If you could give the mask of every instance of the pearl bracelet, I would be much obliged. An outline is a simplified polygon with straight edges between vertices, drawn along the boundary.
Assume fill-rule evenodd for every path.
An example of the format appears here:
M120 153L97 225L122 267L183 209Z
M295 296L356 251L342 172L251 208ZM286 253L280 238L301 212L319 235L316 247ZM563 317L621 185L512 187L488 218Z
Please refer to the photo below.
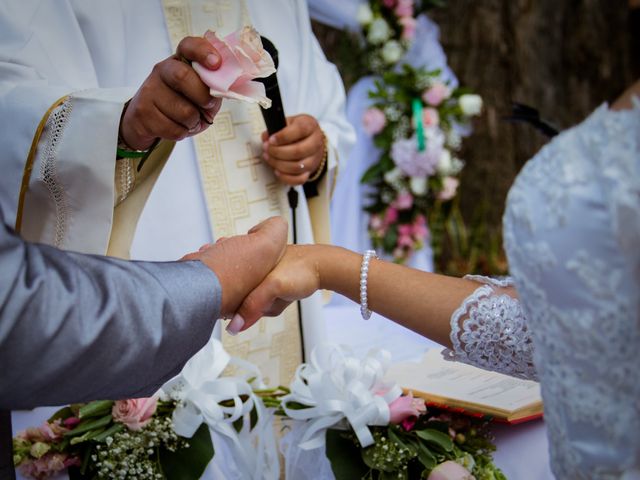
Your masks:
M368 320L371 316L372 312L368 309L367 286L369 265L371 258L378 258L376 252L373 250L367 250L363 256L360 272L360 311L363 319Z

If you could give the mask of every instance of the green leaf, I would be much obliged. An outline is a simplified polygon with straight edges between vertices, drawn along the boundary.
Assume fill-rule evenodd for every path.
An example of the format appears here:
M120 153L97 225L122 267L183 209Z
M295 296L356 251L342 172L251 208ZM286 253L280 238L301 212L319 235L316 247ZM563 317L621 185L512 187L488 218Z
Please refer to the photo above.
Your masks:
M333 429L328 429L326 435L326 455L331 464L331 467L336 480L355 480L363 478L369 470L362 460L359 449L352 440L346 437L345 432Z
M443 433L437 430L431 429L426 429L424 430L416 431L416 435L431 445L437 446L443 450L449 452L453 450L453 442L449 435Z
M418 443L418 458L420 462L426 469L430 470L434 468L437 464L436 458L423 443Z
M94 401L80 408L78 416L81 419L83 419L91 417L102 416L110 412L111 412L114 402L110 400L101 400L97 401Z
M57 411L48 419L48 423L51 423L59 419L64 420L66 419L74 416L74 414L71 408L67 406Z
M64 436L68 437L80 435L91 430L96 430L106 426L113 421L111 414L105 416L94 420L86 420L80 423L77 427L70 431L64 433Z
M112 436L125 428L124 424L120 423L116 423L110 427L110 428L92 438L96 442L102 442L106 440L110 436Z
M199 480L214 455L214 449L207 424L203 423L191 439L186 439L190 447L181 449L175 452L171 452L167 450L160 450L160 463L164 472L165 478L173 480Z
M369 167L363 175L360 181L362 183L369 183L381 176L382 172L382 168L380 163L376 163Z

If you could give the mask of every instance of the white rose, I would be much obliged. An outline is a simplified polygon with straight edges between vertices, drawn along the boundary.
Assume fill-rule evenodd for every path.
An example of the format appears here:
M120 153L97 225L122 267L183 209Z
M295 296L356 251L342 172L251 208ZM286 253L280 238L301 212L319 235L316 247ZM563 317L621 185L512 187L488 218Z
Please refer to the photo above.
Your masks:
M402 171L398 168L397 167L389 171L384 174L384 180L388 183L392 185L399 181L402 177L403 175Z
M464 94L459 99L459 104L462 111L464 115L471 116L479 115L482 111L483 103L482 99L479 95L471 94Z
M444 176L451 175L452 167L452 157L450 151L446 149L443 149L438 162L437 169L439 175Z
M391 31L389 26L386 21L382 18L377 18L370 24L367 38L371 43L375 44L379 44L384 42L390 37Z
M396 63L401 57L403 53L402 47L398 41L394 40L389 40L384 46L381 53L383 58L386 63L391 64Z
M420 196L425 195L428 190L428 185L426 177L411 177L410 182L410 186L411 190L415 195Z
M456 150L460 149L462 143L462 139L458 131L455 128L450 130L447 134L447 145L454 150Z
M373 14L369 5L367 4L363 4L359 6L357 11L356 18L359 24L364 25L369 24L373 19Z
M460 173L464 167L465 164L463 160L454 157L452 161L452 165L450 175L456 175Z

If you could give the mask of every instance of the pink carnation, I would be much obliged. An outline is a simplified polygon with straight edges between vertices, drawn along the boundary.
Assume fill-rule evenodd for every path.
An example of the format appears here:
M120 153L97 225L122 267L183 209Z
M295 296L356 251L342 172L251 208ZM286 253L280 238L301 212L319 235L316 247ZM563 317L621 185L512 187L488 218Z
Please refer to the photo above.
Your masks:
M411 16L406 16L399 18L398 22L402 26L403 30L402 31L401 38L405 40L414 40L416 30L417 22L415 18Z
M366 110L363 115L363 127L366 133L370 135L375 135L382 131L386 124L386 118L383 112L377 108L373 107Z
M438 106L446 99L452 94L448 86L443 83L438 82L423 92L422 97L423 100L426 104L434 106Z
M131 430L138 431L148 424L156 410L157 404L157 397L120 400L116 401L112 409L112 416L115 421L125 424Z
M394 11L398 17L412 17L414 13L414 0L397 0L397 4Z
M443 188L437 195L438 199L443 201L447 201L452 199L456 195L457 189L459 185L459 180L454 177L446 176L443 180Z
M194 61L193 67L205 84L210 87L211 96L237 99L259 104L265 108L270 108L271 102L266 96L265 88L262 83L254 81L252 79L268 77L276 71L273 60L269 54L264 49L258 32L251 27L247 26L240 30L230 34L223 39L219 39L216 34L210 31L206 32L205 37L216 49L220 55L221 61L220 67L216 70L211 70Z
M390 404L389 403L390 413L390 423L395 424L399 424L409 417L417 417L426 412L426 408L424 400L419 398L414 398L411 391L408 395L404 395L399 397Z
M464 467L453 461L449 460L435 467L428 476L427 480L475 480L475 477L466 469Z

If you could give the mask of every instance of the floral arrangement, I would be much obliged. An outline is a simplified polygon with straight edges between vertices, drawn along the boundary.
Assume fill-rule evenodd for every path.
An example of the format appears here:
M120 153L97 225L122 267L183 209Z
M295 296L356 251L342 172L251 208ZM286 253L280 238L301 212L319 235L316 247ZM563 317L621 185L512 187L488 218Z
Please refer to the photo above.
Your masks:
M15 465L25 477L42 479L68 468L70 479L91 479L132 478L147 479L176 478L170 472L181 472L179 478L198 479L213 456L213 448L208 430L202 427L191 439L180 436L173 429L171 416L175 408L175 402L159 401L157 397L112 401L97 401L86 404L71 405L60 410L39 427L27 429L14 438L13 444Z
M426 408L422 400L413 398L411 394L399 398L390 405L391 413L390 425L382 427L372 427L375 444L365 448L361 447L355 435L349 431L331 430L327 431L327 452L336 480L397 478L402 479L452 480L505 480L505 476L493 463L491 455L495 449L485 422L460 415L451 414L432 407Z
M444 5L444 0L370 0L360 6L357 13L357 20L361 28L361 33L366 45L364 55L366 68L373 73L380 74L390 67L395 65L407 52L415 35L417 16L431 8Z
M417 69L405 64L399 71L386 72L375 84L375 89L368 94L374 103L363 114L363 127L380 150L379 160L366 171L361 181L372 185L373 192L366 210L370 215L369 232L374 247L392 255L394 261L402 263L415 251L423 247L429 236L429 224L434 221L434 213L442 202L448 202L454 198L459 182L458 177L465 163L456 156L461 147L461 133L467 129L471 117L480 113L482 108L482 99L463 88L451 88L439 79L439 72Z
M325 454L336 480L399 478L423 478L431 480L501 480L506 478L492 462L491 453L494 449L485 422L425 406L424 400L403 394L399 387L383 382L390 355L383 351L373 351L363 359L352 357L346 348L325 344L313 350L311 362L300 366L289 388L263 389L258 378L218 376L231 361L219 342L215 342L211 355L188 364L181 375L167 384L159 394L150 398L94 402L62 408L40 427L27 429L13 439L14 463L25 477L43 479L67 469L70 479L134 478L143 479L199 479L214 455L214 442L210 430L232 440L226 445L238 445L230 453L243 479L276 479L280 476L272 424L265 421L265 409L293 420L299 434L295 449L314 450L314 455Z

